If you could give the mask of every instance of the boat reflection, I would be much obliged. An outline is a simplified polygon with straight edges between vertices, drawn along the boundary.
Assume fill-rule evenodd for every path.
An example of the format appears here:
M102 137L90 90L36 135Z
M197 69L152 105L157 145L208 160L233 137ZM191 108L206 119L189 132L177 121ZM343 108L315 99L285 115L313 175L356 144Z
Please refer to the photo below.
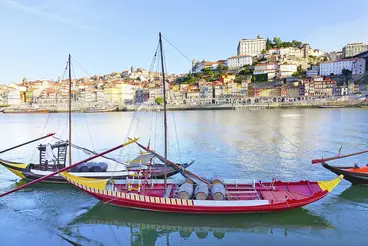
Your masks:
M351 185L351 186L343 191L339 196L342 198L353 202L368 203L368 199L367 186L363 185Z
M97 235L88 235L89 230L97 231L105 230L101 227L108 226L113 232L115 238L121 236L121 241L126 240L127 230L129 231L131 245L141 245L136 242L142 242L142 245L154 245L159 238L166 237L170 235L177 235L183 239L187 239L195 237L198 239L206 239L211 233L215 239L223 239L226 234L243 232L248 233L259 233L271 235L280 233L287 237L291 233L304 234L306 233L311 234L332 227L325 219L315 215L304 209L297 209L292 211L276 213L260 214L226 215L195 215L175 214L141 211L114 207L102 203L98 203L87 212L79 216L69 223L63 230L64 234L73 239L92 238L97 237ZM85 226L90 229L85 231Z

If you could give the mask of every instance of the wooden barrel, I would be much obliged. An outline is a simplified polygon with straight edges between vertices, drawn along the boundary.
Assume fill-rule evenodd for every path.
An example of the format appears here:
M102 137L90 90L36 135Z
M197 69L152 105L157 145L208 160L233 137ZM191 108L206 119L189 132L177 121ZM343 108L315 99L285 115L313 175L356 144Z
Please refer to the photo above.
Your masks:
M221 183L219 184L224 184L224 182L222 178L216 178L218 177L214 178L212 181L212 184L216 184Z
M186 182L180 186L179 191L179 199L190 199L192 197L193 193L193 184L188 182L187 184Z
M224 185L220 183L217 183L213 185L211 189L211 193L212 193L213 200L225 200L226 196L226 192L225 187Z
M93 172L106 172L108 165L107 163L103 162L96 162L98 163L93 163L91 170Z
M209 190L208 186L206 186L208 185L204 183L200 183L196 186L195 191L195 198L198 200L206 200L208 196Z
M80 165L79 166L79 172L89 172L90 170L90 165L89 167L88 163L84 163Z

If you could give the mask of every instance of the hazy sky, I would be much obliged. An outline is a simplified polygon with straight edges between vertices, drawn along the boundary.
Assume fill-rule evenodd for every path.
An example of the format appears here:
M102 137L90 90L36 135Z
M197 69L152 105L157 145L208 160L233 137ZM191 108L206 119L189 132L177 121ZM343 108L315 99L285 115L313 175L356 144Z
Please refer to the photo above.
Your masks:
M300 40L325 51L339 50L348 42L368 42L368 0L348 0L270 1L266 0L258 1L230 0L226 1L192 0L179 1L169 0L137 0L131 1L114 0L0 0L0 83L5 84L20 81L23 77L36 79L43 78L55 79L62 74L69 52L90 74L76 68L77 77L121 71L133 66L149 69L157 43L159 31L188 57L194 59L219 60L236 54L237 43L240 38L255 38L259 32L264 38L277 36L284 40ZM188 72L192 64L168 44L164 43L165 54L168 72Z

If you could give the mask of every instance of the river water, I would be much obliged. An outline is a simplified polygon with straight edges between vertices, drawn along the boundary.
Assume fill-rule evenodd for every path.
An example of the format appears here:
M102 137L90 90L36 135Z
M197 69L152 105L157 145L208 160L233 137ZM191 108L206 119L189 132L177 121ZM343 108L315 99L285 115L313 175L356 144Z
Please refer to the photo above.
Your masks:
M168 214L123 209L104 204L69 185L37 184L8 196L0 199L0 245L70 245L74 242L84 245L270 245L365 245L368 226L368 187L352 187L345 179L333 192L323 199L300 209L280 213L227 216L211 216ZM331 180L336 176L318 165L311 165L311 159L336 155L342 144L342 153L360 151L368 148L368 109L294 109L255 111L188 111L168 112L169 141L169 158L178 162L196 160L190 170L208 178L215 176L243 178L268 181L273 178L284 180ZM122 112L95 114L73 114L72 143L100 151L122 143L126 137L140 136L142 142L162 153L162 112ZM58 136L65 139L67 134L67 119L65 114L1 114L0 149L5 149L50 132L56 132ZM38 142L2 154L1 158L28 163L37 161L38 155L36 149ZM0 166L0 193L4 192L25 183ZM133 158L138 148L132 145L111 155L122 160ZM367 156L357 156L336 161L332 164L348 165L356 163L367 165ZM83 159L85 154L73 151L73 160Z

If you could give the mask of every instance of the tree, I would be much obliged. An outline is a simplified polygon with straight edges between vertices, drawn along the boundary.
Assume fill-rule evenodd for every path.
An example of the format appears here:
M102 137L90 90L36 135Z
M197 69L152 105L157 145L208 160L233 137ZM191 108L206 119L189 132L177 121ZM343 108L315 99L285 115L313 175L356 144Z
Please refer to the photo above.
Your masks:
M265 49L263 49L262 52L263 55L267 54L267 50Z
M273 48L273 44L271 40L268 38L267 37L266 44L266 50L268 50L272 48Z
M164 99L162 97L158 97L155 99L155 103L159 105L163 104L164 103Z
M224 69L224 65L221 63L219 63L217 67L217 70L222 71Z
M292 42L291 42L294 47L296 47L296 48L301 46L302 44L302 42L296 40L292 40Z
M328 59L329 58L325 57L323 59L324 62L328 61Z
M278 47L276 48L280 47L280 46L282 42L280 38L278 37L274 37L273 39L274 47Z
M352 72L348 69L343 68L342 70L342 74L346 76L348 76L352 74Z

